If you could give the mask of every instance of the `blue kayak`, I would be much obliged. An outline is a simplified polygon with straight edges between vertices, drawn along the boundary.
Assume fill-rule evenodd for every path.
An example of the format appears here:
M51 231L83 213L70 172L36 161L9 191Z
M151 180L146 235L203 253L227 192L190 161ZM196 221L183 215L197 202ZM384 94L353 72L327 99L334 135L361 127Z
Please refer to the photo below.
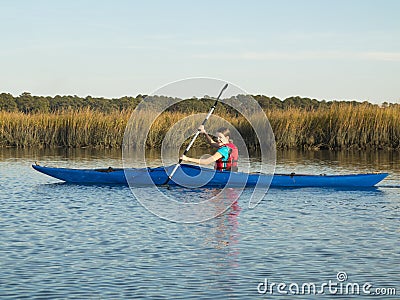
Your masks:
M216 171L212 169L192 165L182 164L172 179L168 183L168 185L177 185L187 187L219 187L223 186L236 187L266 186L275 187L342 187L346 188L369 187L374 186L387 177L389 173L375 173L340 175L321 175L285 174L276 174L270 175L259 173L251 173L220 171ZM151 168L134 168L116 169L112 168L104 169L84 169L56 168L37 165L31 165L35 170L68 183L81 184L112 185L120 184L134 186L163 185L166 181L174 166Z

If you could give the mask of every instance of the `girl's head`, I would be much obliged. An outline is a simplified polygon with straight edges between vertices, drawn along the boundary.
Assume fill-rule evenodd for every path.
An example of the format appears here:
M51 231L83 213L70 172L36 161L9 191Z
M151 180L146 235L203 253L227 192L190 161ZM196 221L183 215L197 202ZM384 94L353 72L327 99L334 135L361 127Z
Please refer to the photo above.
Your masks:
M217 130L216 135L218 142L218 143L223 144L228 144L230 139L230 133L229 129L225 127L222 127Z

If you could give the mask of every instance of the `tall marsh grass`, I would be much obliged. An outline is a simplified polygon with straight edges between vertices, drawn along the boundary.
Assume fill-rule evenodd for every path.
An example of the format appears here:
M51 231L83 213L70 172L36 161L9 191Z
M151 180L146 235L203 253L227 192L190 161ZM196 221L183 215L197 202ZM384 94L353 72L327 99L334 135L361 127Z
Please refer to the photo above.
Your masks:
M310 110L295 108L265 111L275 135L277 149L400 149L400 106L382 107L367 105L354 106L347 103L337 103L326 109ZM88 109L72 110L53 113L37 113L27 114L19 112L10 112L0 111L0 147L17 147L21 148L32 147L44 148L57 147L70 147L77 148L86 147L109 148L119 148L122 144L125 128L131 114L129 110L105 113ZM159 148L165 135L172 126L188 114L173 112L165 112L152 125L146 144L146 148ZM249 123L244 118L230 115L219 115L237 128L250 148L256 148L258 143Z
M266 112L275 134L277 148L284 149L396 149L400 149L400 107L396 106L383 108L377 106L365 105L354 106L350 104L339 104L333 105L328 109L308 111L296 108L280 111L272 111Z
M0 112L0 145L10 147L73 147L77 148L82 147L96 147L107 148L120 147L128 115L124 112L120 112L116 111L109 114L94 111L87 109L75 111L65 111L52 114L50 113L40 113L26 114L19 112Z

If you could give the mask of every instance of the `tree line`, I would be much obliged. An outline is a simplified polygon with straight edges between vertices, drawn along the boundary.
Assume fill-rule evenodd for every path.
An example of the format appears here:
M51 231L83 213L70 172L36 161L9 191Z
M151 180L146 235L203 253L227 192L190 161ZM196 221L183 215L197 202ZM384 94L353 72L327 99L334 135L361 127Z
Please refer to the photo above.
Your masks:
M89 108L89 109L106 113L114 111L121 111L135 108L146 96L140 94L135 97L129 96L117 98L91 97L93 96L80 97L76 95L57 95L53 97L49 96L35 96L28 92L25 92L18 96L14 96L9 93L0 93L0 111L31 113L53 113L68 110L79 110ZM298 108L306 110L328 109L334 104L338 102L351 104L352 106L365 105L377 105L366 102L352 101L330 101L320 100L297 96L289 97L283 100L276 97L270 97L263 95L254 95L253 97L260 105L265 110L285 110L291 108ZM213 99L204 99L190 98L168 108L168 111L185 113L190 112L206 112L213 103ZM230 113L233 109L226 105L221 105L220 110ZM400 105L386 102L382 106L384 107ZM158 96L161 101L172 99L168 97Z

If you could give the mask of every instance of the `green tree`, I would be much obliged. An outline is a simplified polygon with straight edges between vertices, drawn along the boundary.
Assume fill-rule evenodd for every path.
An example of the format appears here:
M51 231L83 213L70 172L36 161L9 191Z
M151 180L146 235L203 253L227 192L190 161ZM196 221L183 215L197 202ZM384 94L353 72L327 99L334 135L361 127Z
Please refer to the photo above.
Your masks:
M22 112L26 113L43 112L48 112L49 110L49 102L47 98L46 97L38 96L32 96L30 92L25 92L20 95L20 96L16 98L16 102L18 109Z
M14 98L11 94L7 93L1 93L0 96L0 110L7 111L16 111L17 109L17 104Z
M32 112L49 112L50 108L48 99L46 97L40 96L33 96L33 107Z
M16 98L16 102L18 107L18 110L24 112L24 113L28 113L32 111L33 109L33 98L30 92L25 92L20 95L20 96Z

